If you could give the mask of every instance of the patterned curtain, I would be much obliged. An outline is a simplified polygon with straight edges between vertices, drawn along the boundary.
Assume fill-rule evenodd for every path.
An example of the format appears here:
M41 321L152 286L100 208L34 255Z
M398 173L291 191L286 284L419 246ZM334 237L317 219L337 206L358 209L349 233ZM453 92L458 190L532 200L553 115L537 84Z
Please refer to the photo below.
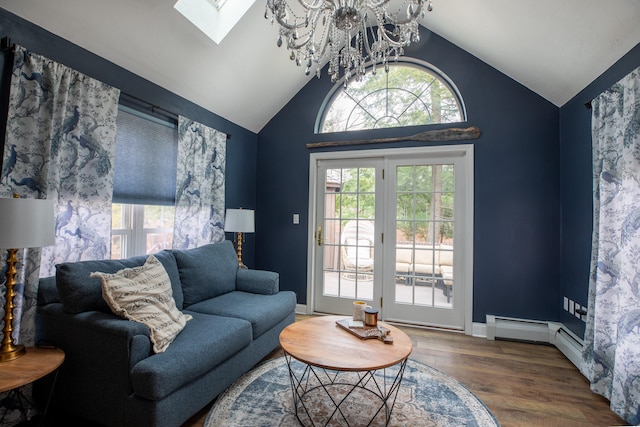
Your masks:
M120 91L16 45L10 92L8 119L0 185L0 197L10 197L14 193L27 198L54 199L56 208L56 245L36 250L29 250L22 269L24 274L18 282L16 303L23 302L22 314L17 306L15 331L21 344L33 345L35 328L34 318L39 277L54 276L56 262L109 258L110 247L111 205L113 181L113 158L115 150L116 120L119 92Z
M581 372L590 380L592 390L610 400L612 409L630 424L636 425L640 422L640 167L640 67L592 101L592 133L594 172L594 221L587 324Z
M178 127L178 152L175 207L176 205L173 244L174 248L188 249L198 247L205 244L224 240L225 188L226 138L225 134L184 117L180 116Z

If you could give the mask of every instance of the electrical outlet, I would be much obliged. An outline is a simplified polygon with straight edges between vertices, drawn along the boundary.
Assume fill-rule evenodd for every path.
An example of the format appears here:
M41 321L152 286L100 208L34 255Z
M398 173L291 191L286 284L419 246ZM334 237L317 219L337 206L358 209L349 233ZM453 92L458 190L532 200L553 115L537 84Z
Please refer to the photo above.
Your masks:
M293 224L297 225L298 223L299 225L300 218L299 214L295 213L293 215Z
M586 321L587 313L587 307L583 306L567 297L563 297L563 306L564 310L569 312L570 314L583 321Z
M587 313L587 307L582 306L578 309L577 307L576 310L576 317L583 321L586 321Z

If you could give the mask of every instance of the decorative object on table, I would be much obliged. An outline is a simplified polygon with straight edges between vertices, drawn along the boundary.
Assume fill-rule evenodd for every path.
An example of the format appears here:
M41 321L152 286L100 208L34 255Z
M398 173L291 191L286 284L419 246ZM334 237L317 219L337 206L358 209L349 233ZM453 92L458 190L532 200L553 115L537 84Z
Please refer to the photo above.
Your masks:
M241 208L237 209L227 209L226 212L224 231L236 233L237 251L238 262L239 268L248 268L243 264L242 257L242 246L244 237L242 233L253 233L255 229L254 210L244 209Z
M390 335L390 330L381 325L373 326L369 326L355 327L351 326L351 319L343 319L336 321L336 324L343 329L361 339L378 339L382 341L386 344L393 344L393 339Z
M433 426L472 425L483 427L499 427L499 423L494 416L478 398L455 379L433 368L410 359L405 368L403 381L398 394L389 425ZM298 425L291 395L291 385L286 362L284 357L267 361L246 374L237 381L219 397L204 422L204 427L212 427L226 425L258 425L266 427L281 427ZM372 410L369 398L365 398L356 405L346 405L347 418L354 412L360 411L366 413ZM326 410L327 404L324 399L319 399L311 408L318 411ZM305 369L303 364L293 360L293 369ZM379 425L376 420L372 425Z
M2 346L0 350L0 362L12 360L22 356L26 353L24 346L15 343L12 336L15 304L14 299L16 295L14 288L16 284L17 265L18 261L17 255L18 249L48 246L55 243L55 220L53 200L40 199L23 199L15 197L0 199L0 248L7 249L6 272L6 287L4 311L4 321Z
M267 0L267 9L264 17L279 25L278 47L285 43L290 52L290 59L300 66L305 66L305 74L310 75L312 66L316 67L315 73L319 78L321 68L328 59L328 73L334 83L340 78L340 67L347 81L354 75L358 81L365 74L368 63L372 61L374 74L377 65L381 65L387 69L388 62L397 60L399 56L404 55L404 47L420 40L418 18L424 17L424 4L428 3L427 10L432 11L431 0L406 0L398 10L389 8L398 4L387 0L349 0L337 2L332 0Z
M365 318L365 316L364 312L366 308L371 308L371 306L367 305L366 302L362 301L354 301L353 306L353 321L356 322L364 322Z
M378 310L376 310L371 307L367 307L364 312L365 318L364 322L365 326L371 327L375 327L377 326L378 314Z

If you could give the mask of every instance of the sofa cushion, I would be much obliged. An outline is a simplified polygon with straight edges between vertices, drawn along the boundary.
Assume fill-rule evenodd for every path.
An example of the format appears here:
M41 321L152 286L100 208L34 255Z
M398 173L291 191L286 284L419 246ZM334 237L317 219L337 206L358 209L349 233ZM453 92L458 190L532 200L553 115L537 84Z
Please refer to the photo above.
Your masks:
M101 285L99 278L90 278L91 272L98 271L108 273L114 273L125 268L130 268L142 265L146 262L147 256L139 256L121 260L110 260L84 261L63 263L56 265L56 284L60 299L66 312L75 314L87 311L99 311L112 313L102 296ZM162 251L155 255L165 268L171 280L172 291L178 310L183 307L182 289L176 263L171 251Z
M231 241L223 241L218 243L205 245L198 248L187 250L174 250L173 253L175 257L183 289L184 301L184 307L188 307L193 304L235 290L236 275L238 268L237 257Z
M131 383L135 394L140 397L154 401L162 399L179 388L190 383L210 371L222 362L233 356L239 351L251 343L251 324L243 319L221 317L188 311L184 312L193 316L169 348L163 353L155 354L139 362L131 370Z
M176 306L179 310L183 310L183 304L184 300L181 282L176 260L171 250L164 250L153 254L163 265L170 279L173 297L175 301Z
M254 340L280 322L295 310L296 304L295 292L283 291L273 295L257 294L239 291L234 291L229 293L189 306L190 312L198 312L243 319L251 322Z
M176 308L172 293L170 279L163 266L154 255L150 255L145 263L141 266L121 270L113 274L100 272L93 272L90 277L97 277L101 279L103 297L113 312L121 317L144 324L149 328L153 348L156 353L164 352L171 343L184 327L187 321L191 319L191 315L185 315Z

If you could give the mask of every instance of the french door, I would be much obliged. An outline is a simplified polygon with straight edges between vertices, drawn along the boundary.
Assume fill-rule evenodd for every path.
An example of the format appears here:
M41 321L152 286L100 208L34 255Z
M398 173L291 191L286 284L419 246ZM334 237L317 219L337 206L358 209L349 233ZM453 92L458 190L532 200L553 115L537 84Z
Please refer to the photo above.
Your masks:
M312 155L313 215L313 242L310 246L310 296L314 312L351 315L353 300L363 300L380 312L379 317L385 320L471 331L472 261L472 146L451 146L447 147L347 152Z
M381 229L380 219L383 215L382 192L382 159L354 159L319 161L317 165L316 214L317 222L314 239L315 261L317 276L315 282L315 311L327 313L351 313L354 300L364 300L370 305L378 306L382 295L382 271L378 266L382 264Z

